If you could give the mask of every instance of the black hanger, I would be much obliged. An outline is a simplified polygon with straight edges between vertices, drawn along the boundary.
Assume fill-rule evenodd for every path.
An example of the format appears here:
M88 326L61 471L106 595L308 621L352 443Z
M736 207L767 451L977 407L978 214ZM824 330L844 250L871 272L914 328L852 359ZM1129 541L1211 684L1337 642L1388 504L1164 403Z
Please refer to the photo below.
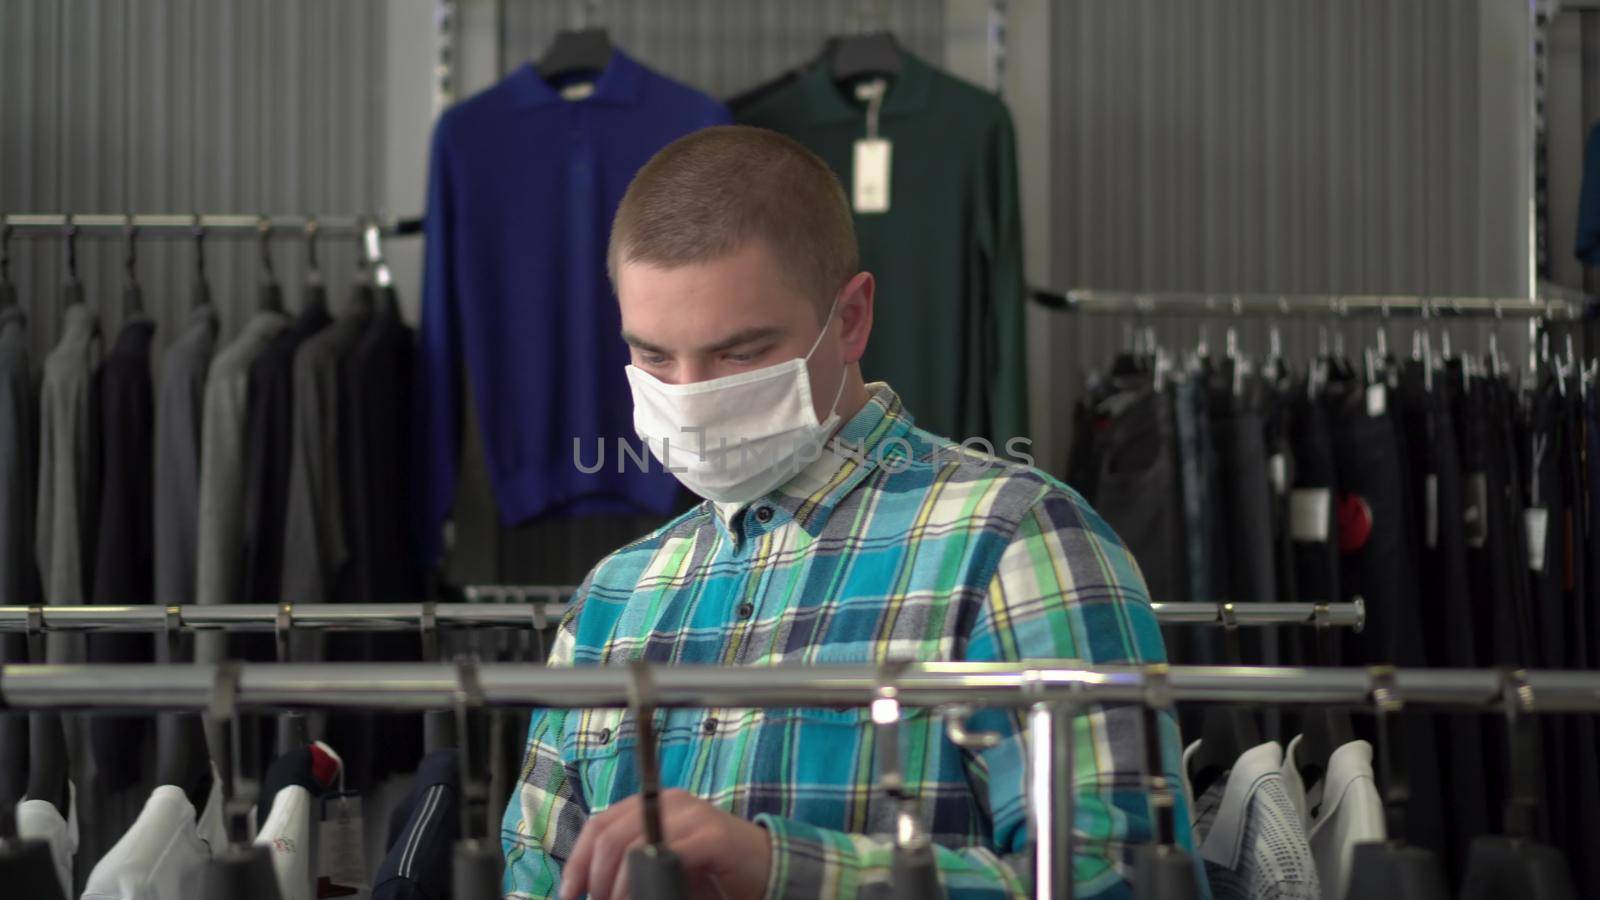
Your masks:
M1348 711L1334 708L1315 708L1307 711L1304 717L1301 738L1296 750L1294 764L1301 775L1304 784L1309 786L1318 782L1325 776L1332 753L1340 747L1355 739L1353 726ZM1317 665L1327 667L1336 665L1335 636L1327 621L1327 606L1318 603L1315 636Z
M29 767L27 793L28 798L47 800L55 806L64 818L70 816L70 792L68 784L68 749L61 715L53 712L29 713ZM48 661L41 613L30 612L27 624L28 661L38 664Z
M904 69L906 54L895 37L888 30L857 35L841 36L834 39L829 57L830 74L835 81L850 81L871 76L898 77Z
M130 215L124 231L124 257L125 279L122 314L124 321L142 315L144 310L141 286L138 281L136 269L136 249L137 229Z
M906 786L899 749L900 709L896 679L905 664L891 663L883 667L871 708L873 721L876 764L880 787L894 807L895 827L891 864L891 897L895 900L916 900L941 894L937 867L929 839L920 825L916 795Z
M10 241L15 228L8 223L0 224L0 312L18 306L17 293L14 285L11 281L9 269L10 259Z
M84 302L84 289L77 269L77 242L78 226L72 223L72 217L69 213L66 218L69 224L65 227L67 277L63 287L63 311L67 308Z
M1260 727L1251 710L1234 707L1208 709L1204 715L1201 742L1189 762L1190 782L1195 796L1203 794L1215 783L1227 774L1241 755L1262 742ZM1229 664L1242 665L1242 653L1237 623L1231 603L1223 603L1220 608L1223 617L1224 645Z
M195 264L195 277L192 288L191 301L191 308L209 307L212 303L210 287L207 281L204 246L205 229L200 215L196 213L193 219L192 233L194 246Z
M599 28L580 28L560 31L536 65L537 73L548 82L584 75L596 75L604 71L610 62L614 49L606 30Z
M1192 857L1176 844L1175 789L1166 776L1161 743L1160 714L1172 708L1167 666L1158 664L1145 667L1145 701L1142 718L1142 728L1146 749L1144 771L1152 821L1152 842L1136 848L1134 858L1133 895L1141 900L1193 900L1198 894Z
M1403 840L1405 832L1405 809L1410 800L1410 789L1405 767L1405 749L1399 745L1404 731L1394 726L1394 719L1402 708L1402 701L1395 687L1395 673L1392 666L1381 665L1368 668L1371 685L1370 694L1375 715L1377 752L1379 762L1377 775L1381 789L1385 818L1386 833L1390 841Z
M630 665L630 707L636 719L636 762L646 845L629 851L627 859L630 888L634 896L658 898L662 900L683 900L689 896L685 871L680 858L666 846L663 834L659 805L660 785L653 717L654 713L653 692L648 663L636 659Z
M258 309L264 311L283 312L282 290L277 281L270 252L270 235L272 227L270 219L263 215L258 223L258 237L262 275L262 281L259 293Z
M305 235L307 262L303 300L302 314L311 311L327 311L327 295L317 253L318 223L314 216L307 216Z
M1538 837L1539 797L1541 755L1537 725L1530 713L1531 702L1524 672L1511 672L1506 675L1503 689L1510 774L1508 795L1504 812L1504 834L1510 838L1531 839Z

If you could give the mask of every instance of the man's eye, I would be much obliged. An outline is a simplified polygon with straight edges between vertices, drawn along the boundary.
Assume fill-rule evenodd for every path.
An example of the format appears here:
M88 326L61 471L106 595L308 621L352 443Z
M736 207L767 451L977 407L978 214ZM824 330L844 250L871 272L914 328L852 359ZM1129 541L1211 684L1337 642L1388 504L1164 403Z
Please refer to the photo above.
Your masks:
M733 353L731 352L726 354L726 358L733 362L744 363L754 361L761 355L761 351L748 351L750 352Z
M650 366L658 366L667 363L667 358L663 355L655 354L641 353L640 356L641 361Z

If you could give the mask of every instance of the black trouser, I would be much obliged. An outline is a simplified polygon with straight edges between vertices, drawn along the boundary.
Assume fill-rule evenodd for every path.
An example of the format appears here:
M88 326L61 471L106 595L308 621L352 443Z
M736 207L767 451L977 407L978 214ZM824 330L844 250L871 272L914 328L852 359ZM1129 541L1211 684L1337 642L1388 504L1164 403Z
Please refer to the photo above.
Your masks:
M1367 627L1346 643L1353 663L1424 666L1428 633L1421 621L1406 481L1400 439L1390 414L1369 415L1364 386L1356 382L1330 385L1328 398L1333 410L1338 481L1346 505L1370 514L1370 533L1358 546L1347 539L1342 556L1342 575L1348 591L1366 599ZM1446 841L1437 738L1431 719L1420 715L1401 716L1393 733L1402 744L1392 756L1404 762L1411 796L1405 807L1405 834L1390 837L1404 838L1443 857Z

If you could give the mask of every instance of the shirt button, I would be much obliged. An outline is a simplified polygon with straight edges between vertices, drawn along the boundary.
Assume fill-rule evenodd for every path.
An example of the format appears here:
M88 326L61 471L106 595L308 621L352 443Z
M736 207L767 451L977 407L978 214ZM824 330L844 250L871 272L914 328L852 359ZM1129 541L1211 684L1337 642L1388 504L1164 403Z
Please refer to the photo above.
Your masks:
M712 735L716 732L718 725L718 720L714 717L708 717L703 723L702 730L705 735Z
M755 514L758 522L765 524L771 520L773 516L773 509L769 506L761 506L756 509Z
M753 615L754 609L753 604L746 602L740 604L737 609L738 618L747 619Z
M608 728L601 731L598 736L598 741L603 744L608 743L611 739L612 734L611 730Z

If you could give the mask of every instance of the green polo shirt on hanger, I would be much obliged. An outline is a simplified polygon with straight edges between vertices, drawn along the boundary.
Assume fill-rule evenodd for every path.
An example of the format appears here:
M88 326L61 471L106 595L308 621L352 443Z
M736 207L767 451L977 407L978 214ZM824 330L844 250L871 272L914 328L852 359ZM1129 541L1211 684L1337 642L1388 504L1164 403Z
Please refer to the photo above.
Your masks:
M856 213L855 221L864 267L878 278L875 325L862 366L865 378L890 382L922 428L961 441L973 436L991 440L999 456L1007 453L1007 439L1027 436L1022 251L1013 128L1008 110L998 96L939 71L907 53L901 74L889 82L879 115L878 135L891 141L888 210ZM855 143L867 136L867 103L858 100L853 85L834 83L825 58L794 82L740 113L741 122L791 135L829 162L851 197Z

